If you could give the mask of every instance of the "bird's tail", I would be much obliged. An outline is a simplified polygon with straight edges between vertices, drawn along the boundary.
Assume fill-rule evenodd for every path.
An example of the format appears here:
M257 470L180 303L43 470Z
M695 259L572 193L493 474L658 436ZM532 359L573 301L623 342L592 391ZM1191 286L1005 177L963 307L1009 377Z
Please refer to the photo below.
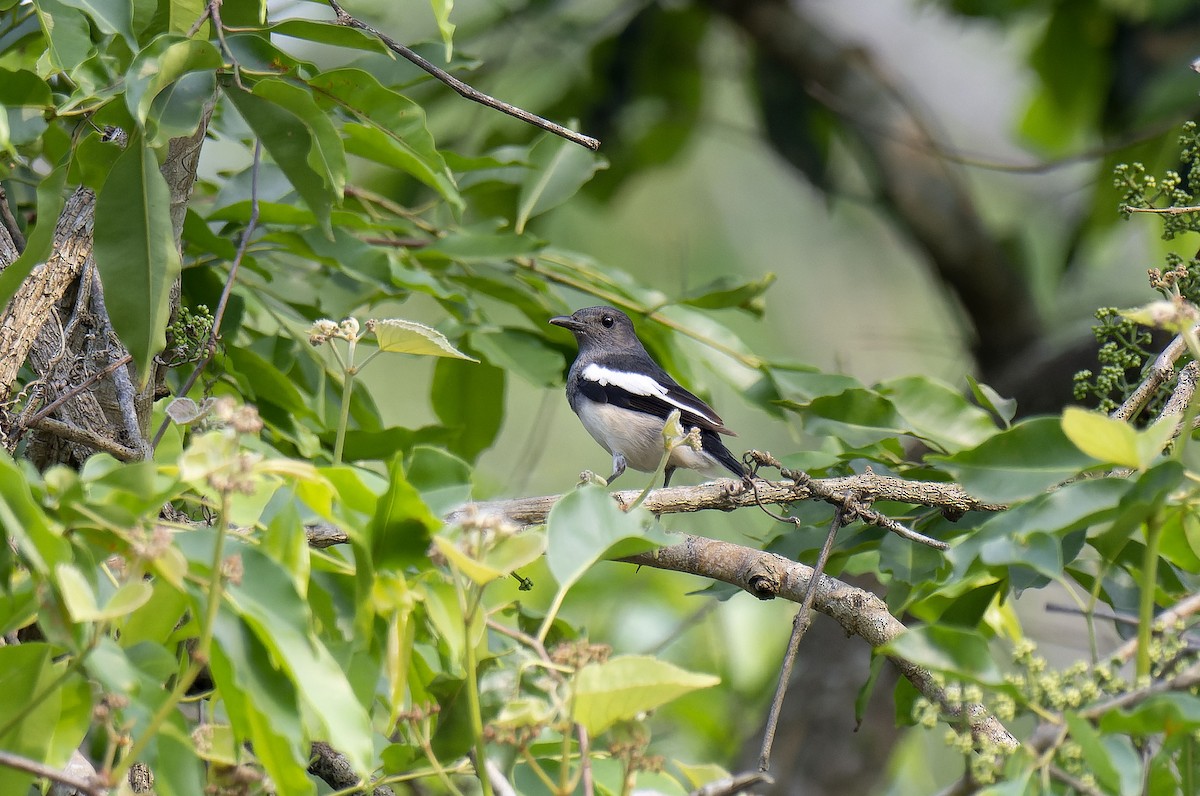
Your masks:
M701 441L703 450L717 460L720 464L741 479L748 474L744 465L724 444L716 432L708 430L701 430Z

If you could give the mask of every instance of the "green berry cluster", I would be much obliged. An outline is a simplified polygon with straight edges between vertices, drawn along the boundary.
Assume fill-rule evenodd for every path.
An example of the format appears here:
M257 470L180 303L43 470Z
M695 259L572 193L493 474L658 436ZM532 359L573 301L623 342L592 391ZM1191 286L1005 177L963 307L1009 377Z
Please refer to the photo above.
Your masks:
M1079 402L1094 398L1100 411L1112 412L1141 380L1145 366L1152 362L1153 356L1149 349L1151 334L1145 328L1122 316L1112 307L1104 307L1097 310L1095 316L1098 322L1092 329L1100 345L1097 355L1100 366L1098 373L1086 368L1074 375L1074 396Z
M198 305L193 309L181 305L173 321L167 328L167 345L160 357L161 361L169 367L176 367L185 363L199 361L204 354L213 328L214 319L207 305Z

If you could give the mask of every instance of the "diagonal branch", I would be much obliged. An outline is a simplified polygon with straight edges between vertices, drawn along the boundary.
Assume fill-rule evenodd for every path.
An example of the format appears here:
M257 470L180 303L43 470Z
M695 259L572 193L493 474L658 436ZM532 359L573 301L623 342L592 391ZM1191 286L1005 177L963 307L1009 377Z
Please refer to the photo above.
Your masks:
M326 0L336 14L336 21L341 25L358 29L373 35L392 51L409 61L458 93L462 97L506 114L594 151L599 149L601 141L574 131L529 112L485 94L436 66L412 50L346 12L336 0Z
M801 603L814 580L812 607L837 621L849 634L858 636L878 650L906 631L905 626L891 614L883 601L873 594L826 575L815 576L815 569L775 554L725 542L680 533L682 543L629 557L622 560L638 565L691 574L727 583L742 588L760 599L782 598ZM951 718L966 723L976 739L985 739L1003 748L1014 749L1019 745L1017 739L980 704L960 705L950 700L929 671L909 661L889 654L889 658L902 674L928 699L941 707Z
M14 754L0 749L0 765L21 771L65 785L86 796L103 796L108 790L96 781L83 779L51 767L37 761Z

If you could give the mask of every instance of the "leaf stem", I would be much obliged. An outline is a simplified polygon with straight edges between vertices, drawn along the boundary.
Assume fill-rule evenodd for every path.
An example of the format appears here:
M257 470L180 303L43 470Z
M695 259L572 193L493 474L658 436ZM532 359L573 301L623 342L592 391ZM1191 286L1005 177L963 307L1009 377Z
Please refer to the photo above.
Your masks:
M451 565L451 569L464 622L464 661L468 703L468 708L474 740L474 762L476 773L484 796L493 796L493 790L486 768L487 758L486 745L483 735L483 727L478 686L478 664L475 647L472 638L472 626L478 604L471 606L465 591L464 578L457 568Z
M1138 642L1135 673L1139 683L1150 675L1151 662L1150 657L1150 648L1154 617L1155 597L1157 582L1157 571L1162 530L1161 517L1157 512L1149 520L1146 525L1146 543L1143 560L1141 590L1139 605Z
M333 462L335 466L342 464L342 460L345 436L347 428L354 381L357 371L354 362L356 340L348 340L346 362L343 372L343 386L337 431L333 456Z
M192 655L191 665L177 681L174 688L154 713L140 735L109 775L109 781L118 782L123 780L130 766L139 759L151 741L157 737L159 729L184 698L188 690L207 664L217 615L223 591L222 576L222 564L228 527L229 494L227 490L221 492L221 503L217 526L205 611L201 619L201 634Z

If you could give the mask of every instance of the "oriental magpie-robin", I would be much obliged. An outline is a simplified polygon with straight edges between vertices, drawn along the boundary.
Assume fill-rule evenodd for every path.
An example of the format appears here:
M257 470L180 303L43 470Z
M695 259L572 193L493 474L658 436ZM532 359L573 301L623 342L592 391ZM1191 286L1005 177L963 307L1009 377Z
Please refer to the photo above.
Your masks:
M684 431L698 429L702 449L696 450L684 443L673 448L666 464L664 486L668 485L676 468L683 467L716 477L726 470L741 478L746 476L745 468L720 440L719 434L734 435L711 408L681 386L654 361L639 340L630 319L619 310L604 306L581 309L568 316L551 317L549 323L571 330L580 350L570 369L566 384L568 402L592 437L613 455L613 471L608 480L609 484L628 467L645 472L656 471L664 452L662 430L671 411L678 410Z

